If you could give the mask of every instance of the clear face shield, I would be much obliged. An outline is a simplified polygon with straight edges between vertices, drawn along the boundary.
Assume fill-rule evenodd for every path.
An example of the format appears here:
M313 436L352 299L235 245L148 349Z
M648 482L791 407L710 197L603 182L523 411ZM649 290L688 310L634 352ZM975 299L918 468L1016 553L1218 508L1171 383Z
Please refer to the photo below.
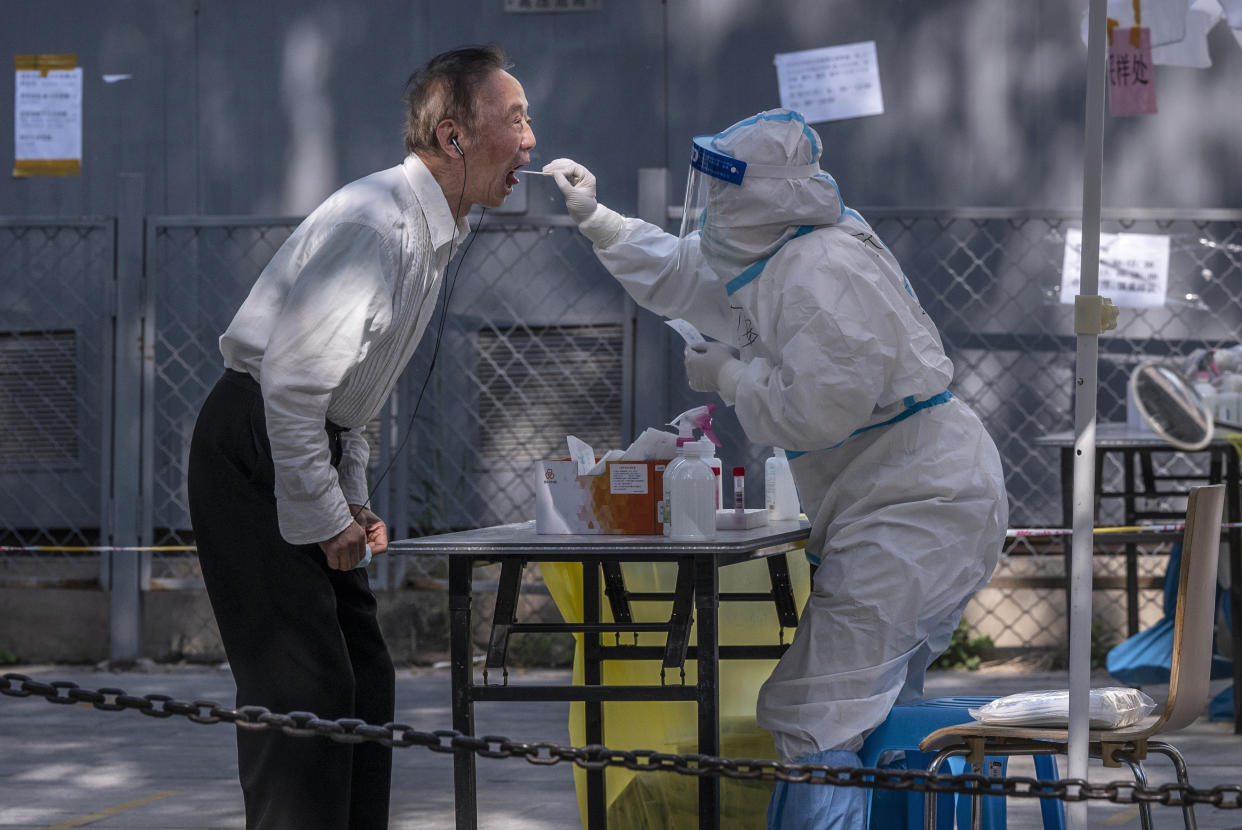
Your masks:
M718 202L722 188L740 189L748 165L744 162L712 149L713 135L696 136L692 141L689 172L687 178L678 246L678 269L688 263L705 230L710 241L719 224L720 217L710 214L709 203Z
M677 268L696 268L700 254L719 275L730 278L754 262L772 254L794 233L799 217L787 213L785 198L789 193L791 180L806 179L821 172L817 164L768 164L743 161L716 148L718 136L706 135L693 138L678 245Z

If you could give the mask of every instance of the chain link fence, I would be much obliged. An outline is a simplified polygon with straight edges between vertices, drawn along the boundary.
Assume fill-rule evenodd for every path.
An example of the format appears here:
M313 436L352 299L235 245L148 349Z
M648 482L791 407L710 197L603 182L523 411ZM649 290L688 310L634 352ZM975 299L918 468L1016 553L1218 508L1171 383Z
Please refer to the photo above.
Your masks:
M632 422L634 398L651 392L649 379L634 377L637 352L633 307L565 217L489 217L452 261L432 324L391 399L371 426L373 502L396 538L527 519L533 515L535 460L565 456L564 435L573 433L599 449L614 447L649 424ZM880 211L863 212L902 263L957 367L952 391L979 412L997 442L1005 465L1013 527L1050 527L1061 523L1061 482L1057 450L1034 443L1040 435L1072 429L1075 336L1070 307L1060 303L1060 277L1073 215L1013 210ZM0 494L5 495L0 531L10 546L97 544L105 494L111 353L110 300L115 224L107 219L29 221L0 219L0 371ZM217 340L260 271L298 222L293 218L152 217L146 223L145 281L155 342L149 430L149 538L154 545L192 545L184 485L189 439L197 409L221 371ZM1242 326L1242 213L1217 211L1176 214L1135 211L1105 216L1104 232L1159 234L1171 239L1168 294L1162 307L1123 311L1119 328L1100 338L1100 421L1126 420L1125 381L1137 361L1236 343ZM998 646L1054 648L1065 633L1062 545L1022 541L1011 544L994 587L980 595L966 615L972 629L990 635ZM1097 556L1097 611L1107 639L1124 637L1124 593L1111 581L1125 557ZM145 589L187 589L199 583L193 553L150 553ZM10 587L41 573L65 579L61 562L84 558L63 553L0 553L0 574ZM382 557L372 567L376 585L393 588L443 578L442 563ZM1168 545L1156 543L1140 550L1143 625L1156 621L1160 611L1159 579ZM1156 454L1158 475L1202 474L1195 459L1173 452ZM761 469L767 447L735 448L747 469ZM1099 472L1105 485L1116 490L1124 471L1112 461ZM1119 505L1104 503L1100 523L1120 523ZM1178 510L1178 499L1168 497L1153 509ZM726 411L722 430L741 434Z
M955 368L953 391L980 414L997 443L1005 466L1011 527L1054 527L1061 524L1061 480L1057 448L1036 445L1039 436L1073 429L1075 348L1072 307L1061 303L1061 279L1069 231L1080 226L1076 215L1007 210L981 211L915 211L865 214L898 258L939 330ZM1108 212L1101 226L1102 233L1154 234L1169 237L1168 287L1162 307L1123 310L1116 330L1100 336L1098 421L1126 421L1126 385L1131 371L1142 359L1183 357L1196 349L1237 344L1242 334L1242 212L1208 211L1172 215L1165 211ZM1063 545L1013 540L990 588L977 596L965 615L972 632L989 636L998 648L1061 648L1066 636ZM1098 546L1096 559L1095 640L1098 651L1127 637L1124 546ZM1162 614L1162 580L1169 547L1168 541L1138 546L1140 629L1154 623ZM1156 475L1173 479L1206 475L1206 458L1168 451L1152 456ZM1109 491L1124 490L1125 472L1116 454L1107 456L1099 479ZM1184 496L1141 500L1138 510L1184 511ZM1124 523L1120 499L1101 501L1099 525Z
M0 505L0 544L13 547L48 546L67 548L98 545L106 491L100 484L108 479L111 374L115 220L86 217L78 219L0 219ZM100 577L98 553L58 550L35 553L17 551L0 555L0 584L30 586L94 583Z
M153 545L192 545L185 483L191 433L198 410L223 370L217 342L264 266L297 225L298 219L186 219L156 218L148 224L147 283L154 315L155 353L153 404ZM159 556L151 574L156 578L175 578L181 570L169 562L183 557Z

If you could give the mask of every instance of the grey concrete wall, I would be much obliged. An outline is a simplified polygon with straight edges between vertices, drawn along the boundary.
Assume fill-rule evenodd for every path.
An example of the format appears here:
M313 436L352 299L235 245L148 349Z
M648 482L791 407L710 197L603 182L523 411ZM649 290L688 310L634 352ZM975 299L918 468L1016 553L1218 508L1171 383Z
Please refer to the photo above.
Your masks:
M144 173L149 212L175 214L301 214L346 181L401 160L401 89L411 70L435 53L463 43L497 41L507 48L529 96L538 140L535 165L559 156L574 156L596 170L602 199L629 213L636 210L636 170L668 166L678 199L691 135L718 130L754 112L779 105L773 54L867 40L877 42L885 114L818 125L826 144L825 166L839 177L846 200L855 205L1076 207L1081 201L1085 52L1079 33L1084 0L1015 4L981 0L602 0L600 12L509 15L502 0L324 2L221 0L50 0L44 3L7 2L0 14L0 54L76 52L85 71L83 173L70 179L0 180L0 216L113 213L117 173ZM1222 23L1211 34L1212 69L1156 68L1158 115L1108 119L1104 205L1136 207L1237 207L1240 193L1227 173L1242 165L1242 144L1236 141L1236 79L1242 67L1242 50ZM0 85L0 134L12 136L12 83ZM561 212L557 199L532 186L527 211ZM104 84L103 73L132 73L132 80Z

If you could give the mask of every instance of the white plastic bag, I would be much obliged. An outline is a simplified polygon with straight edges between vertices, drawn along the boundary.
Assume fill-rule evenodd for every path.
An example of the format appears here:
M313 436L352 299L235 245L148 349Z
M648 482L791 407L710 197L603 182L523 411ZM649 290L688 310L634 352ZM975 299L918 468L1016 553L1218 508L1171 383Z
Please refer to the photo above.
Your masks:
M1019 693L999 698L982 706L968 710L972 717L984 724L1012 726L1066 727L1068 723L1068 690L1048 690ZM1140 690L1123 687L1106 687L1091 690L1089 700L1089 726L1094 729L1113 729L1131 725L1141 720L1152 712L1157 704Z

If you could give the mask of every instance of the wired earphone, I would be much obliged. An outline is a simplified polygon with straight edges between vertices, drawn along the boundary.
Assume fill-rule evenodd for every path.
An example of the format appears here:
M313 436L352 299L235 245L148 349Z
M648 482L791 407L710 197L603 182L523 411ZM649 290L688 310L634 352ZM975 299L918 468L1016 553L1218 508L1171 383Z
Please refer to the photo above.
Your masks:
M389 461L373 485L368 489L367 498L357 513L352 514L355 522L363 509L368 509L372 499L381 484L387 476L412 432L422 398L435 366L440 346L448 309L460 269L476 236L472 231L451 276L446 278L447 288L428 369L418 393L403 438L393 450ZM464 199L467 171L464 152L458 142L456 135L451 135L450 142L462 159L463 167L463 181L455 215L459 215ZM481 206L479 221L474 228L475 232L480 227L486 208ZM456 255L456 251L451 250L448 262ZM365 565L369 559L368 555L359 566Z

